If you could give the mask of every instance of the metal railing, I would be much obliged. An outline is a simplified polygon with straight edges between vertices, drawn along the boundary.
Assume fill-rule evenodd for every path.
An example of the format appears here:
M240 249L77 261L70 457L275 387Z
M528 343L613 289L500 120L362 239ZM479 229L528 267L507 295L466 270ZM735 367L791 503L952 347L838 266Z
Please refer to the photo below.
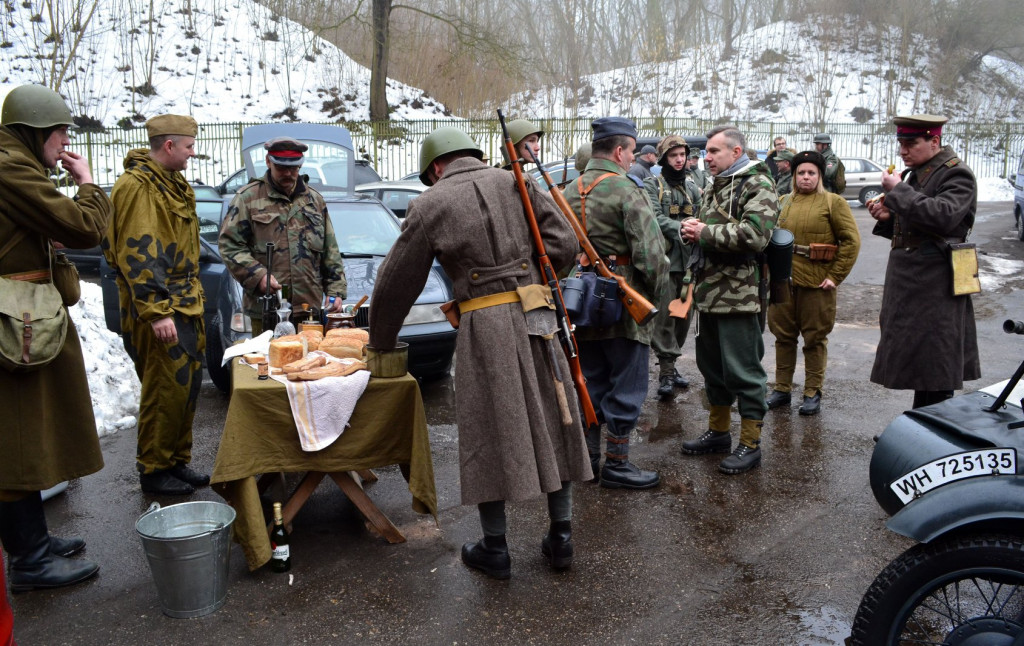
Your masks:
M492 164L500 161L502 148L500 129L497 120L432 119L415 121L359 122L339 123L350 131L358 155L366 157L384 179L394 180L419 171L419 150L422 140L437 127L450 124L464 129L481 147ZM865 157L886 165L897 160L897 149L892 124L829 124L820 129L805 124L738 121L736 125L745 133L752 149L771 149L773 139L780 135L786 137L788 146L800 150L813 149L812 138L816 132L827 132L832 137L832 147L841 158ZM943 141L951 146L978 177L1009 177L1016 170L1019 156L1024 148L1024 123L948 123L944 130ZM201 124L196 146L199 156L190 163L186 176L191 180L217 185L241 167L241 141L243 128L256 123ZM129 129L112 128L105 131L77 131L71 147L88 158L98 184L111 184L123 171L123 160L128 150L148 146L145 129L138 127ZM544 129L542 160L552 161L573 155L579 146L590 139L590 118L534 120ZM658 137L670 134L702 135L717 124L707 120L674 118L638 118L637 123L641 137Z

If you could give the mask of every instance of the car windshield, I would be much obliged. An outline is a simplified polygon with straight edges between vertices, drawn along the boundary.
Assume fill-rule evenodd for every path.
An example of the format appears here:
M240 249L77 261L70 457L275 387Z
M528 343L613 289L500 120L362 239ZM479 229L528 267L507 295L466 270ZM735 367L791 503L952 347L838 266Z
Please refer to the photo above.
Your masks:
M375 202L328 202L328 208L340 251L344 255L386 255L393 245L400 232L399 224L391 214L381 205Z
M207 201L196 200L196 212L199 222L200 236L215 245L217 244L218 240L222 211L223 203L220 199Z

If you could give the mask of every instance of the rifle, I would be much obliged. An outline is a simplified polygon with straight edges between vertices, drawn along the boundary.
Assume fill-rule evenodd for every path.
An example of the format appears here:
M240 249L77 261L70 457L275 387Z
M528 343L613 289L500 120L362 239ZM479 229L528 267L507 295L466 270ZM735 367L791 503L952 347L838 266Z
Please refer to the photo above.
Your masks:
M562 193L554 184L549 174L543 167L531 150L527 147L528 152L539 169L551 195L569 222L575 234L591 263L602 277L613 279L618 283L619 297L626 309L637 324L643 325L650 321L658 312L657 308L626 282L625 278L612 272L603 261L589 240L586 233L578 221L575 214Z
M502 112L498 109L497 114L503 132L505 151L509 159L537 254L537 258L541 272L551 291L554 299L556 318L558 325L558 334L570 366L570 370L585 421L586 429L598 429L599 422L588 393L579 360L577 344L572 332L572 327L566 311L556 272L548 257L522 171L522 160L519 159L507 128ZM559 378L557 361L552 361L556 382ZM557 392L562 392L562 388L556 388Z
M267 253L267 259L266 263L267 269L265 294L260 296L259 299L262 305L262 323L264 331L270 330L272 333L277 326L278 320L277 310L278 306L276 295L273 291L271 285L272 260L275 244L269 241L266 245Z

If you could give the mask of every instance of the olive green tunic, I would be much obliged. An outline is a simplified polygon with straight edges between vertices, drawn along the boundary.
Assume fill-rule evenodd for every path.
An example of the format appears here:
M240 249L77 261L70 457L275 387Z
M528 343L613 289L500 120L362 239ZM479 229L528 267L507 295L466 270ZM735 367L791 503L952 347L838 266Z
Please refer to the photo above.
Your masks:
M100 470L103 466L80 341L70 316L67 337L62 353L50 364L33 372L13 373L0 369L0 407L5 413L0 429L0 490L38 491ZM111 203L102 190L92 184L82 184L75 201L57 191L42 164L30 148L12 129L0 126L0 240L8 240L18 231L27 229L28 235L0 260L0 275L46 268L50 263L49 239L72 248L87 248L98 244L112 210Z

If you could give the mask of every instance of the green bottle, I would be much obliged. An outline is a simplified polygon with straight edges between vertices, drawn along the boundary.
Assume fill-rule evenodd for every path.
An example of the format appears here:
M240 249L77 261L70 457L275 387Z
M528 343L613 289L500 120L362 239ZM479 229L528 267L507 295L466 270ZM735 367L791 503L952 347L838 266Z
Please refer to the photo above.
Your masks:
M280 502L273 503L274 521L274 525L270 537L272 552L270 564L273 571L281 573L289 571L291 566L290 553L288 537L284 527L282 510L282 506Z

